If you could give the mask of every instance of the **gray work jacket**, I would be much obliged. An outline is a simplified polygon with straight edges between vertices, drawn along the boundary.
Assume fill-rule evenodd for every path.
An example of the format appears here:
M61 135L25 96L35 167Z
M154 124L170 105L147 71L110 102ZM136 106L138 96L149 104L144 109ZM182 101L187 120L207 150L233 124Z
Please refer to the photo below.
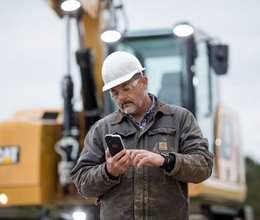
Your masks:
M72 179L81 195L85 197L98 197L101 204L100 216L101 220L160 220L173 219L184 220L188 219L189 209L188 187L187 182L198 183L207 179L211 174L213 162L212 155L208 150L208 144L207 139L203 138L202 133L193 116L189 111L183 108L162 103L157 100L157 107L153 118L147 123L146 127L142 130L128 117L119 111L113 113L98 121L87 134L84 147L77 163L71 172ZM159 167L145 167L137 168L132 166L117 180L113 180L109 178L105 170L106 159L105 158L105 151L106 147L104 136L109 133L115 133L120 134L127 149L144 149L158 153L167 152L173 152L176 156L176 161L174 169L168 174Z

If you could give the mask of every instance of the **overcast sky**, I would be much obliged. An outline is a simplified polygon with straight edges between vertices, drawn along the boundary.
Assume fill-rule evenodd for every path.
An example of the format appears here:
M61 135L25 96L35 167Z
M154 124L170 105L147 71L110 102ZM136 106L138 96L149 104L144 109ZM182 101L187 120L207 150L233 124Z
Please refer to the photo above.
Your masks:
M160 6L156 0L124 0L125 7L128 17L130 30L148 28L171 27L179 21L188 21L198 28L202 29L210 35L218 37L225 43L230 44L230 74L221 78L221 93L222 101L238 113L241 121L242 137L244 152L260 162L260 136L259 132L260 118L260 73L259 69L260 57L260 2L256 0L243 1L239 0L218 0L213 1L197 0L195 5L192 1L184 0L180 1L170 0L160 1ZM62 104L60 85L63 76L66 72L65 27L65 22L57 17L44 0L9 0L1 2L0 25L0 121L9 119L18 110L37 108L60 108ZM79 94L79 74L77 66L73 65L71 73L75 84L75 99L80 101ZM77 48L76 38L73 48Z

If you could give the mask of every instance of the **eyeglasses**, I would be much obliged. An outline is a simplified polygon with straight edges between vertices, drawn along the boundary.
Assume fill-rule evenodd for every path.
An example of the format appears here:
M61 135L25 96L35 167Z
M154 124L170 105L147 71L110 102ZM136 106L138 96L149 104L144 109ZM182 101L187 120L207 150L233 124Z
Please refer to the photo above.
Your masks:
M141 78L141 77L137 79L130 83L123 85L122 88L115 90L112 88L110 91L110 95L113 96L111 97L115 99L119 97L120 91L123 94L127 93L131 93L133 89L137 86L138 83Z

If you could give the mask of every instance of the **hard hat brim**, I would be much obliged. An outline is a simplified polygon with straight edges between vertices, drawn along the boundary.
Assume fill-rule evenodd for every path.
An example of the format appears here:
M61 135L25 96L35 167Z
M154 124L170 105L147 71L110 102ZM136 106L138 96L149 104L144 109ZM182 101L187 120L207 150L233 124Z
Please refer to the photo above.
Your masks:
M134 71L128 74L116 79L117 80L114 80L104 85L102 91L104 92L123 83L129 80L136 74L139 72L143 71L144 69L145 71L145 68L141 68L143 69L137 71L137 70Z

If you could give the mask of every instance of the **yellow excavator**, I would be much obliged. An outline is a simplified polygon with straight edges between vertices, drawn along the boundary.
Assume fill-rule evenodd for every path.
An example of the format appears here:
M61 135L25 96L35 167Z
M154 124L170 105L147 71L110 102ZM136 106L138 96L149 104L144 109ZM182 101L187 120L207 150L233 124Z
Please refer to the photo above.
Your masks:
M52 109L20 111L11 119L0 123L0 219L80 219L94 220L99 219L99 206L95 204L95 198L83 198L78 195L69 177L69 172L74 165L83 146L83 140L90 126L100 118L114 110L115 106L108 93L102 93L101 65L105 56L116 50L122 50L134 53L146 68L146 73L150 79L148 90L162 100L171 104L182 106L190 110L194 114L210 144L210 151L214 153L214 169L211 178L200 184L189 184L189 195L191 200L190 215L190 220L233 219L249 220L254 219L251 208L243 204L246 198L245 165L241 149L239 121L235 113L221 103L218 85L220 76L228 72L228 46L216 41L197 29L196 31L187 23L177 23L174 29L163 29L136 31L129 31L125 30L119 34L115 32L117 11L123 10L123 4L116 5L112 0L63 0L48 0L47 2L60 19L67 19L67 28L68 58L70 55L70 27L72 18L76 20L79 35L80 47L75 55L80 72L82 87L81 91L83 106L80 112L73 111L73 84L70 74L70 60L68 59L68 71L62 82L62 95L64 102L64 109ZM108 30L116 36L116 42L103 36L101 41L100 35L103 30ZM65 9L68 5L74 9Z

